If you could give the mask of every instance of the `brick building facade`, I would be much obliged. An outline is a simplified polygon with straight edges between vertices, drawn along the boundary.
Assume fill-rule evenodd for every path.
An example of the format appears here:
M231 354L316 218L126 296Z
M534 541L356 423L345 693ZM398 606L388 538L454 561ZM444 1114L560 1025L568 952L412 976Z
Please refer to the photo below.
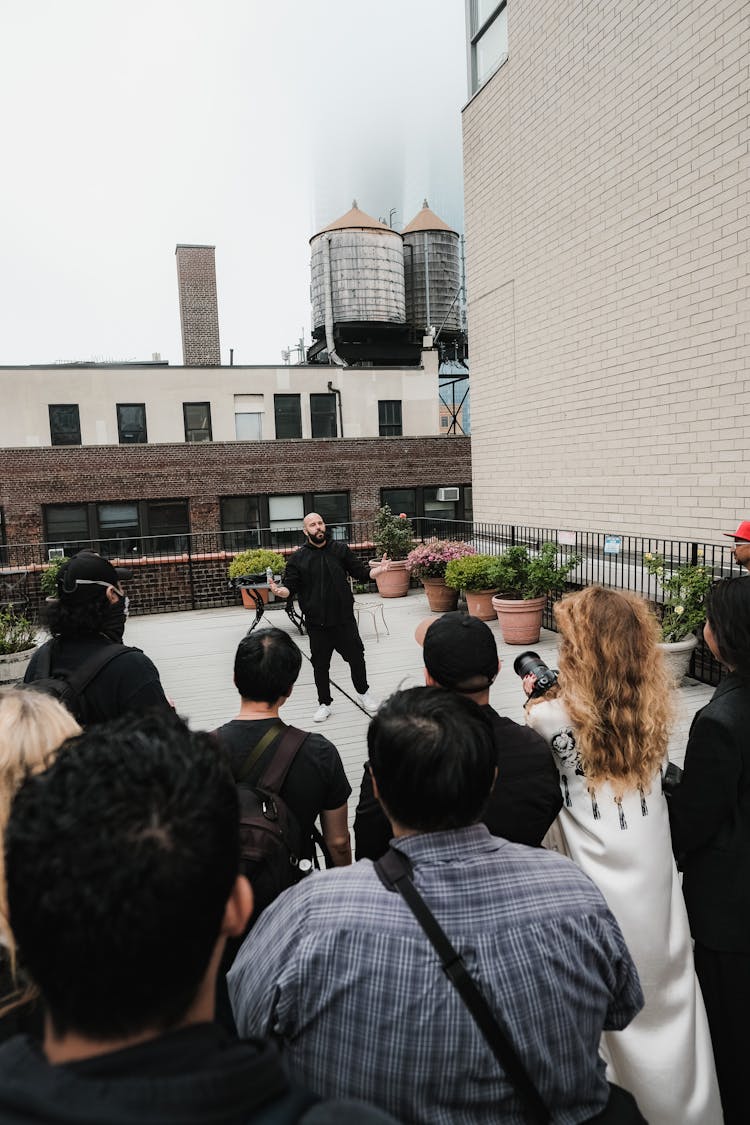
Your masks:
M747 248L750 223L750 82L750 8L745 0L575 4L549 0L513 0L480 7L496 19L469 43L475 93L463 112L467 265L471 367L475 517L574 529L715 541L750 513L750 489L746 461L750 440L750 261ZM507 25L507 39L488 69L486 44L498 41Z
M179 302L184 366L217 366L221 363L214 246L178 244L176 248Z

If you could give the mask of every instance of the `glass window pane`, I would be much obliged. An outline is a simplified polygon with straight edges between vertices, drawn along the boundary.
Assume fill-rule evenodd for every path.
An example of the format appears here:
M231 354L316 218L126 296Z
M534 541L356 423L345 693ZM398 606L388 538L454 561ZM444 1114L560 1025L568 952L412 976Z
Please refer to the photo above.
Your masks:
M271 526L279 522L297 521L300 527L304 516L304 503L302 495L282 495L269 497L269 514Z
M258 530L250 530L260 528L259 502L256 496L246 497L223 497L220 502L222 531L229 533L225 538L225 546L229 549L243 549L255 547L260 545L260 536Z
M187 549L187 536L189 532L189 515L187 502L183 500L168 500L166 501L149 501L146 505L146 514L150 536L145 542L145 548L149 553L183 551Z
M212 439L210 403L206 402L199 402L195 403L183 403L185 438L187 442L207 441Z
M258 440L262 439L262 419L263 415L260 413L235 413L235 425L236 439L244 441Z
M401 436L402 432L402 405L401 400L380 400L378 404L379 420L379 436Z
M497 0L475 0L476 6L476 20L472 27L472 34L475 34L478 29L481 28L493 11L499 8L502 4Z
M119 443L143 443L147 442L145 404L116 404Z
M47 537L49 543L73 543L89 541L90 537L87 509L85 505L51 505L44 508Z
M77 404L57 404L48 406L49 414L51 444L55 446L68 445L81 445L81 438L79 408Z
M417 517L416 504L416 489L383 489L381 493L383 504L388 504L393 512L397 515L404 513L410 518Z
M321 515L326 524L332 538L337 539L347 539L347 526L350 520L349 499L349 492L340 492L338 493L322 493L312 494L312 510Z
M275 424L276 438L301 438L302 434L301 425L301 415L300 394L276 394L274 398Z
M336 404L336 394L310 394L310 402L312 438L326 438L337 437Z
M507 30L507 10L503 9L488 27L484 33L474 46L475 62L476 88L482 85L507 55L508 51Z

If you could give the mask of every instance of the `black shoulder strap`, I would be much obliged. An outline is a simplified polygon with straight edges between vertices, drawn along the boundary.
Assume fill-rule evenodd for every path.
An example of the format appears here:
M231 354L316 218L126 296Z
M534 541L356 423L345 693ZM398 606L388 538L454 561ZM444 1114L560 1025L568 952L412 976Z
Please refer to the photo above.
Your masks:
M268 729L249 753L235 779L238 784L247 780L256 764L264 752L280 734L286 725L278 718Z
M102 647L76 668L63 672L60 678L64 679L78 697L108 663L127 652L136 651L130 647L115 642ZM35 668L35 680L45 679L55 676L53 665L53 654L56 650L56 641L53 637L41 647Z
M308 736L308 732L281 723L283 730L277 746L271 759L258 782L258 787L279 794L290 768L299 749Z
M550 1120L550 1113L510 1040L499 1024L485 999L468 973L462 960L412 882L410 864L405 856L391 847L374 865L381 882L390 890L396 890L401 894L438 954L445 972L461 998L522 1101L528 1120L536 1125L547 1125Z

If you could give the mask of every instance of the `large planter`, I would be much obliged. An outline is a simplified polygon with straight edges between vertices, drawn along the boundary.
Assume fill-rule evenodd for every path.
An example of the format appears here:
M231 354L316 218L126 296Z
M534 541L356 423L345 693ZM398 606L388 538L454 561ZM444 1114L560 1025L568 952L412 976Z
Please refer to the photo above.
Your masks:
M495 616L492 604L494 590L466 590L465 595L468 614L485 621L493 620Z
M257 609L257 605L248 589L242 586L240 589L243 605L246 608L253 610ZM269 590L265 587L252 587L259 596L264 604L268 604L269 598Z
M544 608L546 603L546 596L525 600L521 599L513 600L495 596L492 600L493 611L497 615L504 643L511 645L529 645L539 641Z
M421 580L425 590L430 610L434 613L442 613L456 610L458 602L458 590L448 587L442 578L425 578Z
M410 580L410 573L406 568L405 560L389 561L387 570L377 575L375 579L381 598L394 598L407 596ZM371 566L379 565L380 560L372 560Z
M667 670L674 682L678 687L688 670L693 652L697 644L697 637L692 634L680 641L676 642L664 642L657 645L664 655Z
M0 687L7 687L22 681L32 656L36 649L32 648L18 652L4 655L0 655Z

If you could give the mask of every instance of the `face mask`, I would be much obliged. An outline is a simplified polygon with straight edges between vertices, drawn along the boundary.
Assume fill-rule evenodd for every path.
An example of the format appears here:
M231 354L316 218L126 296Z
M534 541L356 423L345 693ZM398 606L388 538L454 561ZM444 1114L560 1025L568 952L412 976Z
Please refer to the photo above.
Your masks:
M128 615L129 601L128 597L122 597L114 604L109 603L103 619L100 631L111 640L121 642L123 637L126 619Z

